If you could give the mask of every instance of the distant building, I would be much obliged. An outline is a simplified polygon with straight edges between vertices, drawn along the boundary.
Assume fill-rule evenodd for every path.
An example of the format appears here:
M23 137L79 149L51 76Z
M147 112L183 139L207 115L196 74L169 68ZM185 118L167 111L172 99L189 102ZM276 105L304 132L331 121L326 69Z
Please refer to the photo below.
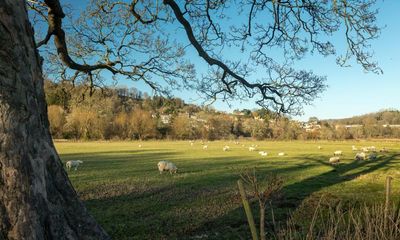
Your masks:
M385 124L381 126L385 127L396 128L400 128L400 124Z
M261 122L265 121L265 119L259 116L255 116L254 119L259 121L263 121Z
M335 128L336 130L340 128L344 128L348 129L355 128L360 128L364 126L361 124L352 124L350 125L335 125Z
M343 127L347 129L356 128L361 128L365 126L361 124L353 124L351 125L335 125L335 129L337 129L341 127ZM386 127L395 128L400 128L400 124L383 124L382 126L386 128ZM375 124L372 126L380 126L376 124Z
M320 124L317 123L319 122L314 121L312 122L305 122L301 123L301 127L307 132L312 132L320 130L322 128Z
M354 124L352 125L345 125L346 130L347 129L352 128L359 128L364 126L360 124Z
M171 121L172 115L168 114L164 114L160 115L160 121L164 124L169 124Z

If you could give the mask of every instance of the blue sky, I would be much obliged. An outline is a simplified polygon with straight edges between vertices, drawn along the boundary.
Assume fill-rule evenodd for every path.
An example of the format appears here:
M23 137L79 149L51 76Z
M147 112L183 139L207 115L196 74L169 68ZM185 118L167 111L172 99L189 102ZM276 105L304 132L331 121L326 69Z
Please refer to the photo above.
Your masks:
M397 21L398 17L398 9L400 9L400 1L390 0L386 1L378 1L378 6L380 10L378 17L379 26L385 26L382 30L380 38L372 42L371 48L375 53L375 58L385 73L380 75L372 73L365 73L361 67L357 65L347 68L340 67L335 64L335 57L309 56L299 62L298 65L306 69L311 69L317 74L327 76L328 89L310 106L304 106L304 115L294 117L295 119L306 120L311 116L315 116L321 119L350 117L351 116L378 111L382 109L393 108L400 109L400 26ZM215 106L218 109L231 110L225 103L218 102ZM247 108L257 107L251 100L248 102L240 105ZM344 42L340 40L338 48L343 48Z
M385 26L382 30L380 38L371 43L371 48L375 53L375 58L385 73L380 75L372 73L365 73L361 67L357 65L347 68L343 68L336 65L334 57L323 57L318 55L308 56L297 63L296 67L314 71L315 74L327 76L328 89L322 94L320 98L315 100L312 105L304 107L304 115L293 118L306 121L310 116L315 116L321 119L349 117L366 113L378 111L382 109L393 108L400 109L400 83L399 79L400 71L400 25L397 20L400 7L400 1L392 0L378 0L377 5L380 10L378 17L378 22L380 26ZM217 101L213 105L216 109L230 112L238 108L258 108L253 99L243 102L232 102L231 108L225 102ZM202 101L195 92L182 91L173 93L178 97L182 97L186 102L199 103ZM121 80L118 84L130 87L134 87L150 92L147 87L142 84ZM193 55L192 60L199 66L200 70L205 67L204 61L198 57L192 49L188 51L188 55ZM344 37L337 42L337 48L341 49L345 48ZM80 1L69 0L68 2L73 3L74 8L79 6Z
M358 65L351 68L342 68L335 65L332 59L324 59L320 57L311 58L305 60L305 64L309 64L316 73L327 75L329 88L322 94L321 98L316 100L313 105L305 107L305 115L299 119L306 119L311 116L316 116L320 118L339 118L362 114L388 108L393 108L400 109L400 83L399 79L400 69L400 26L397 21L398 15L398 9L400 9L400 1L391 0L387 1L378 1L380 12L378 16L378 21L381 26L385 26L381 33L381 37L373 42L371 47L375 53L375 58L385 73L381 75L377 75L372 73L365 73Z

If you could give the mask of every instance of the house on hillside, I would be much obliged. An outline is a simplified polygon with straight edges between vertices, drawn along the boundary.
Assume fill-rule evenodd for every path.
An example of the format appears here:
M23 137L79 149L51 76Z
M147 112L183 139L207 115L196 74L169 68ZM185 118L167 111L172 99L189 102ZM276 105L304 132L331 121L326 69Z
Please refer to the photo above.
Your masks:
M346 130L347 129L354 128L359 128L364 126L361 124L353 124L351 125L345 125Z
M336 130L340 128L345 128L347 129L360 128L364 126L361 124L357 124L343 125L337 124L339 125L335 125L335 128Z
M172 116L171 114L160 114L159 117L160 121L164 124L169 124L171 122ZM158 116L158 114L152 114L152 118L157 118Z
M317 131L321 129L321 125L319 124L317 123L319 122L314 121L312 122L303 122L301 125L302 128L307 132L313 132Z
M264 119L263 118L259 116L255 116L254 119L260 121L264 122L266 120Z
M400 124L385 124L381 126L385 127L396 128L400 128Z
M202 122L203 123L207 122L207 120L200 118L195 115L191 115L191 117L190 118L198 122Z

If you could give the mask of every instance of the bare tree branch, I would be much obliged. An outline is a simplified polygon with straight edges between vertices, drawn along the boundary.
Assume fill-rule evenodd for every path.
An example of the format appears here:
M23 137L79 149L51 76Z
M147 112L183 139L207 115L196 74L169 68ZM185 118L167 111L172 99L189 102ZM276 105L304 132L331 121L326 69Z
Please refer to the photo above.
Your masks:
M268 0L240 0L236 2L215 0L197 1L187 0L180 2L173 0L154 1L132 0L128 2L116 0L93 0L77 20L66 20L59 0L40 0L28 3L31 10L48 22L48 29L37 44L53 62L45 67L62 73L64 78L69 76L75 81L79 79L94 87L93 82L101 81L103 70L125 77L134 81L142 81L153 89L164 93L183 88L195 90L207 98L224 100L256 98L255 102L266 108L289 114L300 114L303 105L311 103L325 88L326 77L314 75L312 71L294 70L293 64L304 57L308 52L316 52L324 56L336 55L338 65L347 66L350 59L355 59L366 71L381 72L377 64L371 60L372 54L368 52L369 42L379 36L379 28L376 24L377 11L373 9L375 0L351 0L338 2L307 0L298 1ZM195 72L195 64L191 64L192 56L186 55L185 49L192 46L197 53L208 65L208 69L201 75ZM329 40L331 36L344 30L344 37L349 49L343 55L337 54L333 42ZM56 60L55 55L48 43L54 36L54 47L59 60ZM75 70L90 76L77 75L68 69ZM179 36L180 29L184 29L185 39ZM62 25L63 18L70 26L66 27ZM73 59L79 59L80 64Z

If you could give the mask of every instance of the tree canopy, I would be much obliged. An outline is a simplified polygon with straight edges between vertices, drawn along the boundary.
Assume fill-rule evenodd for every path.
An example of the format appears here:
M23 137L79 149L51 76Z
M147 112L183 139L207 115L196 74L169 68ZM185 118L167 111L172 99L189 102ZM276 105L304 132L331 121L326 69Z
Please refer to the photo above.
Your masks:
M171 90L184 88L195 90L208 100L222 99L226 100L252 98L261 106L274 111L291 114L300 114L304 104L310 104L326 87L326 77L317 75L307 69L296 69L295 64L309 53L316 53L326 56L332 55L337 57L337 65L346 66L355 61L366 70L377 73L381 71L368 49L370 41L378 37L380 30L376 23L377 12L374 0L338 0L328 1L306 0L287 1L281 0L240 0L232 1L210 0L178 1L170 0L156 1L134 0L128 1L106 0L91 0L79 14L75 6L70 7L62 5L59 0L27 1L37 33L37 46L45 57L44 66L48 74L57 74L61 80L86 82L91 88L100 87L111 74L114 78L125 77L134 81L143 81L158 93L169 94ZM345 52L336 52L334 37L339 34L347 46ZM197 65L205 63L207 67L206 72L196 73ZM193 58L194 52L198 55L197 59Z

